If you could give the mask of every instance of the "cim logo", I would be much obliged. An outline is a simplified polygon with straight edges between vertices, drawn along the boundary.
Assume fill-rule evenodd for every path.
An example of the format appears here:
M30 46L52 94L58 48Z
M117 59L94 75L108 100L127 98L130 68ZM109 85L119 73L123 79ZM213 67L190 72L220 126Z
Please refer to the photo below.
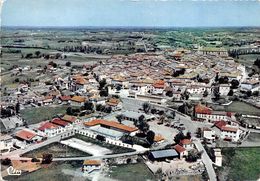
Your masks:
M7 171L8 175L21 175L22 171L21 170L17 170L13 167L11 166L7 168Z

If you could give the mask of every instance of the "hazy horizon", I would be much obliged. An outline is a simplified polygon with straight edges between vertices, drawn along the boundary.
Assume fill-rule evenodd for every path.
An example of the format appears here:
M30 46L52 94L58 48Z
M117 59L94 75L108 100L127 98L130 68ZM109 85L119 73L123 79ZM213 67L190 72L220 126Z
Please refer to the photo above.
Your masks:
M260 1L219 1L171 0L72 0L22 0L6 0L2 9L2 27L9 27L13 26L24 27L116 27L122 27L175 28L214 28L218 27L222 28L243 27L260 27Z

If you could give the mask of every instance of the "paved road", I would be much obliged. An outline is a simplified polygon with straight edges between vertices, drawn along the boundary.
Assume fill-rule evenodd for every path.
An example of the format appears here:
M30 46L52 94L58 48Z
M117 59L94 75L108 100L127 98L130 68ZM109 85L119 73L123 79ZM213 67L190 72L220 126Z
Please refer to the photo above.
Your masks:
M216 174L212 164L212 160L209 157L204 148L199 140L195 139L194 142L194 143L196 146L198 150L199 151L203 151L202 156L202 160L205 165L207 172L209 176L210 181L217 181L216 176Z

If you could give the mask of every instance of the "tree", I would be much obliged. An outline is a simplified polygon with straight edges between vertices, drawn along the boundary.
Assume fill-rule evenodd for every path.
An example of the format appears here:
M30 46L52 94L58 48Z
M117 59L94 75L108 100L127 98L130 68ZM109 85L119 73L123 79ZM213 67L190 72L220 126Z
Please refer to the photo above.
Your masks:
M207 97L208 95L208 93L207 88L203 93L203 97Z
M53 156L52 154L44 153L42 156L42 164L50 164L52 162Z
M202 136L202 129L200 128L198 128L196 132L198 138L201 138Z
M150 131L147 132L147 137L146 138L148 142L152 145L154 143L155 133L154 132L150 130Z
M35 51L35 54L37 58L40 56L41 52L39 51Z
M121 90L121 86L117 85L119 86L116 86L116 90L119 91Z
M102 89L99 93L101 97L107 97L108 95L108 89L106 88L104 89Z
M229 94L228 92L228 96L233 96L234 92L233 93L233 89L230 89Z
M191 139L191 132L187 132L186 135L186 139Z
M218 82L219 81L219 77L218 73L216 73L215 80L215 82Z
M185 139L185 134L184 136L183 132L179 132L179 133L175 135L174 140L176 144L179 144L181 140Z
M68 63L67 61L65 65L68 67L72 66L71 65L71 62L69 60Z
M1 164L4 165L8 166L11 165L11 160L8 158L6 158L2 160Z
M166 94L166 96L171 97L173 97L173 91L167 91Z
M152 110L151 108L151 113L154 114L156 114L157 110L153 108Z
M147 102L146 102L142 104L143 109L145 113L148 113L150 111L151 107L151 105Z
M103 80L99 81L99 90L102 90L106 85L107 84L106 79L101 79Z
M121 125L123 119L123 115L121 114L120 114L116 116L116 118Z
M69 115L73 115L73 111L71 107L69 107L66 109L66 113Z
M20 103L18 101L15 106L16 114L20 112Z
M260 59L257 58L254 62L254 65L258 67L259 69L260 67Z
M235 79L234 78L231 82L231 88L233 89L237 89L239 85L239 81Z
M84 103L84 109L87 110L93 111L94 106L92 102L88 101Z

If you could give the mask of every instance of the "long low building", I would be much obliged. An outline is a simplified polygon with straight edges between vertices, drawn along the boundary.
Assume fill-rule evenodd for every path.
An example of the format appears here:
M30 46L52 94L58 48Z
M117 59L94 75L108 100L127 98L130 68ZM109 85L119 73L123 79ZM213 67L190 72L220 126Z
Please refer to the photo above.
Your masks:
M128 134L133 135L138 131L138 128L125 125L119 123L114 121L109 121L100 119L96 119L88 122L85 122L84 125L94 132L95 132L106 137L108 137L114 139L120 139L124 134Z
M165 150L151 151L149 155L148 156L149 159L153 161L163 161L167 159L173 160L171 159L178 158L179 156L179 155L176 151L175 149L167 149Z
M133 121L138 121L139 117L142 115L143 115L145 120L148 121L156 120L154 119L157 118L153 115L150 115L143 113L132 111L124 111L126 112L122 112L123 118L123 119Z

